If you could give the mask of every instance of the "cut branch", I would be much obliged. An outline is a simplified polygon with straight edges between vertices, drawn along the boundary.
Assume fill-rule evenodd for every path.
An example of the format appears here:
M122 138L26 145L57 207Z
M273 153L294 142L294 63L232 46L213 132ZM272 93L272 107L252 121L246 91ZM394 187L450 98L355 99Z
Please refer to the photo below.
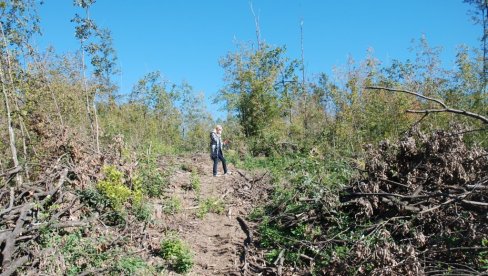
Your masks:
M429 97L416 92L409 91L409 90L389 88L385 87L375 86L368 86L364 89L381 90L410 94L436 103L444 108L436 109L414 110L407 110L407 112L412 113L419 113L424 114L435 113L439 113L441 112L458 114L477 119L482 121L483 123L488 124L488 118L479 114L471 112L464 110L455 109L448 106L442 101L438 99Z

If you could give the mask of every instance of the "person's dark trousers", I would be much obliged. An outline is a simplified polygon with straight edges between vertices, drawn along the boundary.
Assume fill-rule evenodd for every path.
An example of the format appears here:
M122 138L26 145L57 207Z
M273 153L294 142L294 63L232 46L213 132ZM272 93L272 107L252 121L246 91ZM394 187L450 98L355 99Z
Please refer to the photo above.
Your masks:
M217 174L217 168L219 159L221 160L223 167L224 173L227 173L227 170L226 161L222 154L222 151L219 151L218 156L213 158L214 163L213 166L213 175L216 176Z

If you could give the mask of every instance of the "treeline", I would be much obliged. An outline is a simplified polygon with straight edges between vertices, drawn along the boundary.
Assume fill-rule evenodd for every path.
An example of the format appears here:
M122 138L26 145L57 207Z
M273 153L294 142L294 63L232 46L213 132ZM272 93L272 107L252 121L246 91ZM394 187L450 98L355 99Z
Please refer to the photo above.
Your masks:
M37 1L31 0L0 1L0 80L2 93L0 111L0 164L2 217L0 241L2 245L2 267L16 269L26 262L26 256L40 258L9 241L19 238L28 218L31 222L46 225L68 217L66 212L76 203L85 206L89 198L121 215L120 206L132 206L134 214L143 213L143 219L148 219L149 213L142 204L145 196L160 196L162 188L162 172L158 171L154 154L207 151L209 131L215 123L206 108L203 94L197 94L189 83L176 84L164 79L158 71L142 76L128 95L120 95L113 80L118 72L116 52L113 46L110 31L99 26L89 16L94 0L78 0L74 2L80 11L72 20L80 46L78 53L59 54L53 49L38 51L32 43L32 37L38 35L42 24L36 13ZM485 53L462 45L458 49L454 68L446 69L440 62L440 48L430 46L423 36L415 45L414 58L405 61L395 60L383 65L370 50L363 61L350 60L331 77L324 73L304 78L305 66L302 61L289 59L285 48L259 43L256 48L245 44L221 59L224 74L224 85L214 100L224 104L228 116L223 122L226 138L231 141L230 146L241 159L258 156L272 157L309 156L314 170L325 170L318 184L305 187L311 194L318 194L328 184L339 186L351 176L344 168L344 157L356 158L362 155L364 146L386 139L396 139L415 126L425 130L443 128L456 124L462 126L467 144L486 147L488 142L486 131L475 131L486 127L482 121L440 110L446 106L487 116L487 99L485 75ZM77 200L70 201L56 192L66 181L73 193L83 191ZM296 174L296 191L303 191L304 180L306 168ZM38 244L39 230L29 228L37 234L23 236L21 241ZM136 173L137 159L145 157L147 171ZM290 186L276 192L287 204ZM306 162L298 164L290 161L292 167L308 166ZM265 222L264 226L274 229L276 225ZM45 215L37 217L34 212L45 211ZM439 99L442 104L425 98ZM328 159L326 169L321 162ZM314 206L299 206L309 210Z
M423 114L405 113L407 109L428 110L436 107L432 102L410 95L388 91L366 89L372 86L403 89L441 100L448 106L485 114L486 96L483 78L483 52L459 46L455 61L456 67L452 69L442 67L439 48L430 46L424 36L416 42L412 60L394 60L384 66L369 49L364 61L348 60L344 66L336 68L334 77L323 73L303 78L304 63L287 58L286 48L262 44L255 48L245 44L220 60L224 73L224 84L214 101L223 103L229 115L223 123L226 127L225 136L231 140L233 148L243 154L272 156L288 151L339 150L352 154L361 150L364 144L395 137L404 132L414 123L422 119L421 125L430 128L441 128L457 121L473 128L480 127L478 122L449 114L436 113L423 119ZM9 137L8 127L2 131L3 141L12 141L1 145L3 156L9 156L13 145L26 155L29 150L27 144L35 144L35 136L30 135L28 124L35 118L51 125L69 127L86 136L97 151L119 133L132 147L141 149L150 147L163 153L183 151L206 151L208 134L214 122L206 108L203 94L198 95L189 83L176 84L164 79L159 72L153 72L141 77L128 95L120 95L113 80L118 72L116 52L113 47L110 31L97 26L87 15L93 3L89 1L78 1L83 15L74 15L73 21L80 44L80 52L60 55L51 49L38 53L29 40L40 27L39 20L35 15L35 1L12 1L3 3L2 81L4 98L2 112L5 125L10 125L14 138ZM12 165L4 160L3 170ZM480 137L472 141L484 142Z
M369 51L365 60L357 62L350 58L345 66L337 69L333 78L324 73L312 80L304 80L299 77L303 66L299 61L286 59L286 48L263 45L257 50L241 48L236 52L227 55L221 62L226 74L226 85L220 92L219 99L225 103L228 111L234 115L229 121L235 127L225 135L237 135L246 144L248 151L254 155L264 155L268 156L292 150L306 152L312 149L326 151L333 150L353 155L360 152L363 145L385 139L395 138L404 133L414 124L420 123L423 128L442 128L454 123L459 123L473 129L482 127L482 122L449 114L427 111L443 107L433 102L405 93L369 88L374 87L394 88L415 92L424 96L439 99L450 107L486 114L487 99L483 81L483 64L481 54L475 50L470 50L465 46L460 46L455 60L456 68L448 70L442 67L440 60L440 48L430 46L423 36L416 44L415 59L405 61L393 60L390 64L384 65ZM472 141L485 145L484 132L473 135ZM417 113L406 113L410 109L425 111Z

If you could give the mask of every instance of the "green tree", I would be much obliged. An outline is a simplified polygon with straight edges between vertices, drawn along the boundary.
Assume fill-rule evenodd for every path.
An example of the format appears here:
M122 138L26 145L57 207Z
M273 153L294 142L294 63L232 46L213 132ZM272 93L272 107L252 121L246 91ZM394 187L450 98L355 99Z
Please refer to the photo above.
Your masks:
M183 81L179 88L179 93L180 97L179 104L179 109L181 110L182 122L181 128L184 145L187 150L199 150L197 151L207 150L209 132L213 124L211 116L208 112L205 103L204 93L196 94L191 85Z
M180 97L176 86L171 84L162 78L160 72L151 72L144 76L134 87L129 97L129 103L128 107L132 109L131 116L136 116L130 119L139 126L135 128L136 132L144 131L143 136L148 137L147 141L151 141L157 144L162 143L166 145L177 147L181 146L181 136L180 132L181 118L181 112L176 108L175 103ZM146 123L141 125L141 121Z
M284 128L283 118L287 115L281 111L288 108L292 102L289 96L289 83L296 81L294 74L297 62L290 62L284 57L285 49L281 47L271 47L263 43L258 51L241 48L239 52L229 54L221 60L220 64L224 68L226 85L220 91L218 100L224 101L227 110L237 116L245 136L249 138L252 154L271 154L275 145L277 145Z

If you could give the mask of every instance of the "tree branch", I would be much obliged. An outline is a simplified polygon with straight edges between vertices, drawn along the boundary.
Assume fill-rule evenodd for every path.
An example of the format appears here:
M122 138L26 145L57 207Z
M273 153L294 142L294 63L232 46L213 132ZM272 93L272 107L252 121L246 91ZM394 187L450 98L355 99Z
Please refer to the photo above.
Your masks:
M438 99L429 97L418 93L407 90L390 88L378 86L368 86L364 89L380 90L384 90L393 92L397 92L409 94L434 102L438 104L444 108L438 109L412 110L407 110L407 112L412 113L420 113L424 114L433 113L437 113L441 112L452 113L458 114L477 119L482 121L483 123L488 124L488 118L478 114L464 110L455 109L448 106L445 103Z

